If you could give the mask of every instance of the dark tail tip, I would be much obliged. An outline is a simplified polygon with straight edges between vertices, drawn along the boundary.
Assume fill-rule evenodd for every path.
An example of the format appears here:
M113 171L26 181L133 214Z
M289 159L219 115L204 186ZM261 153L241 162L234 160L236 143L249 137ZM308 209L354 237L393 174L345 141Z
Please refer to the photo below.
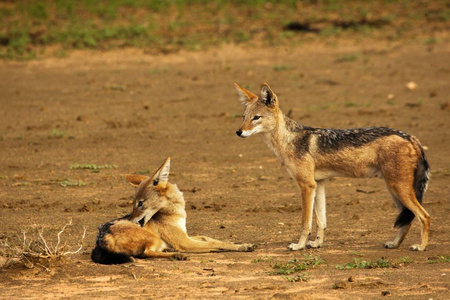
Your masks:
M131 262L131 258L128 256L124 254L118 253L114 253L106 250L100 247L96 246L93 250L91 254L91 259L95 262L97 263L110 265L111 264L121 264L129 262Z
M415 217L414 213L407 208L405 206L398 216L395 222L394 226L395 228L399 228L410 224L412 222Z

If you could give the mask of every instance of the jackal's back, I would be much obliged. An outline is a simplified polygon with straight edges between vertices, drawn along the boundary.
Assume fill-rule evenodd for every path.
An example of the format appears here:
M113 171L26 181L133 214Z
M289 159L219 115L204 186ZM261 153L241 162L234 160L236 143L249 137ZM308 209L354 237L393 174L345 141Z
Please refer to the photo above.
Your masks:
M322 152L329 152L338 151L350 147L357 148L365 145L383 137L392 136L398 136L413 143L418 140L413 140L411 136L399 130L385 127L372 127L360 128L344 129L322 128L316 128L298 125L294 130L302 133L301 139L304 140L313 135L317 136L317 142L318 150Z
M98 229L98 233L96 241L96 245L91 254L91 259L95 262L102 264L120 264L132 261L131 260L130 256L125 254L114 252L110 250L105 240L106 236L111 233L110 228L117 222L121 220L129 219L132 214L128 214L120 218L115 219L99 226Z

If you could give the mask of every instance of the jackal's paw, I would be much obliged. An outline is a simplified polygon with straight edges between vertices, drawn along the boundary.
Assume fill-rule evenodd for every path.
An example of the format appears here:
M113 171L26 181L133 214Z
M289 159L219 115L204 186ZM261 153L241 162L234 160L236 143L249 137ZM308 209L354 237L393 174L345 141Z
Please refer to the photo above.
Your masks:
M289 249L293 251L300 250L304 249L306 247L303 245L293 243L289 245L288 248Z
M256 244L243 244L239 246L238 251L247 252L251 252L255 250L257 246Z
M181 261L185 261L188 260L188 256L185 255L180 253L176 253L172 258L175 260Z
M309 248L320 248L322 244L322 243L316 240L317 241L308 241L306 247Z
M398 244L395 243L391 241L388 242L387 241L384 245L384 248L390 249L394 249L398 248Z
M410 250L415 251L425 251L426 249L426 247L422 247L421 245L417 244L410 246Z

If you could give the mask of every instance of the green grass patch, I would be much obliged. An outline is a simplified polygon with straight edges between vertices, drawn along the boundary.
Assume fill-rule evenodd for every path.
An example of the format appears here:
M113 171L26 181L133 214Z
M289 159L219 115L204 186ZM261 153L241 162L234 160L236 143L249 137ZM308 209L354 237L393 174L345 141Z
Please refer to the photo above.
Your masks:
M308 40L321 39L372 37L387 40L409 36L414 39L418 33L416 28L420 28L423 37L432 36L434 31L445 30L450 16L450 10L446 0L433 1L432 7L417 0L410 0L405 12L405 1L368 1L362 0L302 1L300 6L296 0L259 0L237 1L213 0L209 1L187 0L157 0L65 1L37 0L33 1L0 1L0 58L17 60L32 59L42 54L47 55L63 56L73 49L90 49L105 50L126 47L136 47L158 53L169 53L181 50L195 51L230 43L255 45L282 46L290 44L298 45ZM341 61L355 61L358 57L354 54L348 57L342 57Z
M152 171L148 169L149 170L139 170L136 172L142 175L148 174Z
M293 258L286 262L275 261L272 257L267 256L260 258L254 259L251 263L269 263L273 269L268 273L271 275L277 275L281 276L287 280L291 282L306 281L311 277L306 271L313 269L322 264L326 264L325 260L324 260L317 256L305 255L306 256L302 259Z
M114 164L110 165L110 164L101 165L91 164L83 164L75 163L71 165L70 164L70 169L83 169L90 170L93 172L98 172L102 169L117 169L118 166Z
M424 40L423 39L423 44L428 45L433 45L438 44L438 40L439 41L436 37L431 37L429 38L428 38Z
M359 53L352 53L350 54L342 55L337 58L336 61L337 63L348 62L353 62L359 59L360 55Z
M349 101L350 102L346 102L344 106L347 108L356 107L359 105L355 102Z
M331 104L325 104L321 105L311 105L306 108L310 111L319 111L326 110L330 109L333 105Z
M60 139L64 138L65 134L65 132L60 130L54 129L52 129L50 138Z
M325 261L319 257L315 257L307 255L304 259L300 259L294 258L285 263L275 262L273 266L274 271L269 274L273 275L288 275L302 271L313 269L317 266L325 263Z
M277 72L284 71L285 71L293 69L293 66L289 65L276 65L273 67L274 71L279 71Z
M60 182L60 186L65 187L77 187L86 186L87 184L85 182L77 180L66 179Z
M439 255L435 257L432 257L428 258L427 263L431 264L442 263L442 262L446 263L450 262L450 256L446 255Z
M408 264L413 263L413 260L408 257L403 257L396 261L383 258L379 258L375 261L365 260L357 258L354 258L353 262L349 262L343 265L335 265L336 269L341 270L360 269L364 269L387 268L396 268Z

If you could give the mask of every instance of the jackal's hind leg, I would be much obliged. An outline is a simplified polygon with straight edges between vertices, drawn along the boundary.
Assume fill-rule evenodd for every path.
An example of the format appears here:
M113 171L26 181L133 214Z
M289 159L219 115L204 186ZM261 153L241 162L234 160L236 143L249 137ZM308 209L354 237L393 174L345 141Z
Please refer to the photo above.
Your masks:
M390 249L394 249L398 248L404 239L409 230L411 226L411 223L410 223L399 228L399 230L395 239L393 240L395 241L389 241L384 244L384 247Z
M175 226L166 226L163 230L164 241L165 240L174 247L177 251L182 252L195 252L200 253L211 252L234 251L248 252L255 250L255 245L251 244L236 244L229 242L225 242L204 236L198 236L192 237L188 236L186 232Z
M149 250L145 250L143 254L139 257L142 258L167 258L177 260L187 260L187 256L178 252L164 252Z
M191 236L191 238L196 240L203 241L217 242L221 242L222 241L205 236Z
M148 240L145 246L144 252L138 257L143 258L165 258L177 260L187 260L187 256L184 255L178 252L165 252L159 251L163 242L160 238L154 237L153 238Z
M410 184L400 184L393 180L390 182L386 182L389 190L393 196L394 200L398 208L405 208L412 212L419 221L421 226L421 244L416 244L411 246L410 249L414 251L422 251L426 250L428 244L430 225L430 216L418 201L415 196L413 188L412 179ZM412 217L407 224L402 224L394 241L385 243L385 248L396 248L400 245L407 233L411 225Z
M317 229L316 238L314 241L307 241L307 248L319 248L322 246L324 239L324 232L326 228L326 205L325 186L323 181L317 183L316 193L314 203L314 216L316 223L316 231Z

